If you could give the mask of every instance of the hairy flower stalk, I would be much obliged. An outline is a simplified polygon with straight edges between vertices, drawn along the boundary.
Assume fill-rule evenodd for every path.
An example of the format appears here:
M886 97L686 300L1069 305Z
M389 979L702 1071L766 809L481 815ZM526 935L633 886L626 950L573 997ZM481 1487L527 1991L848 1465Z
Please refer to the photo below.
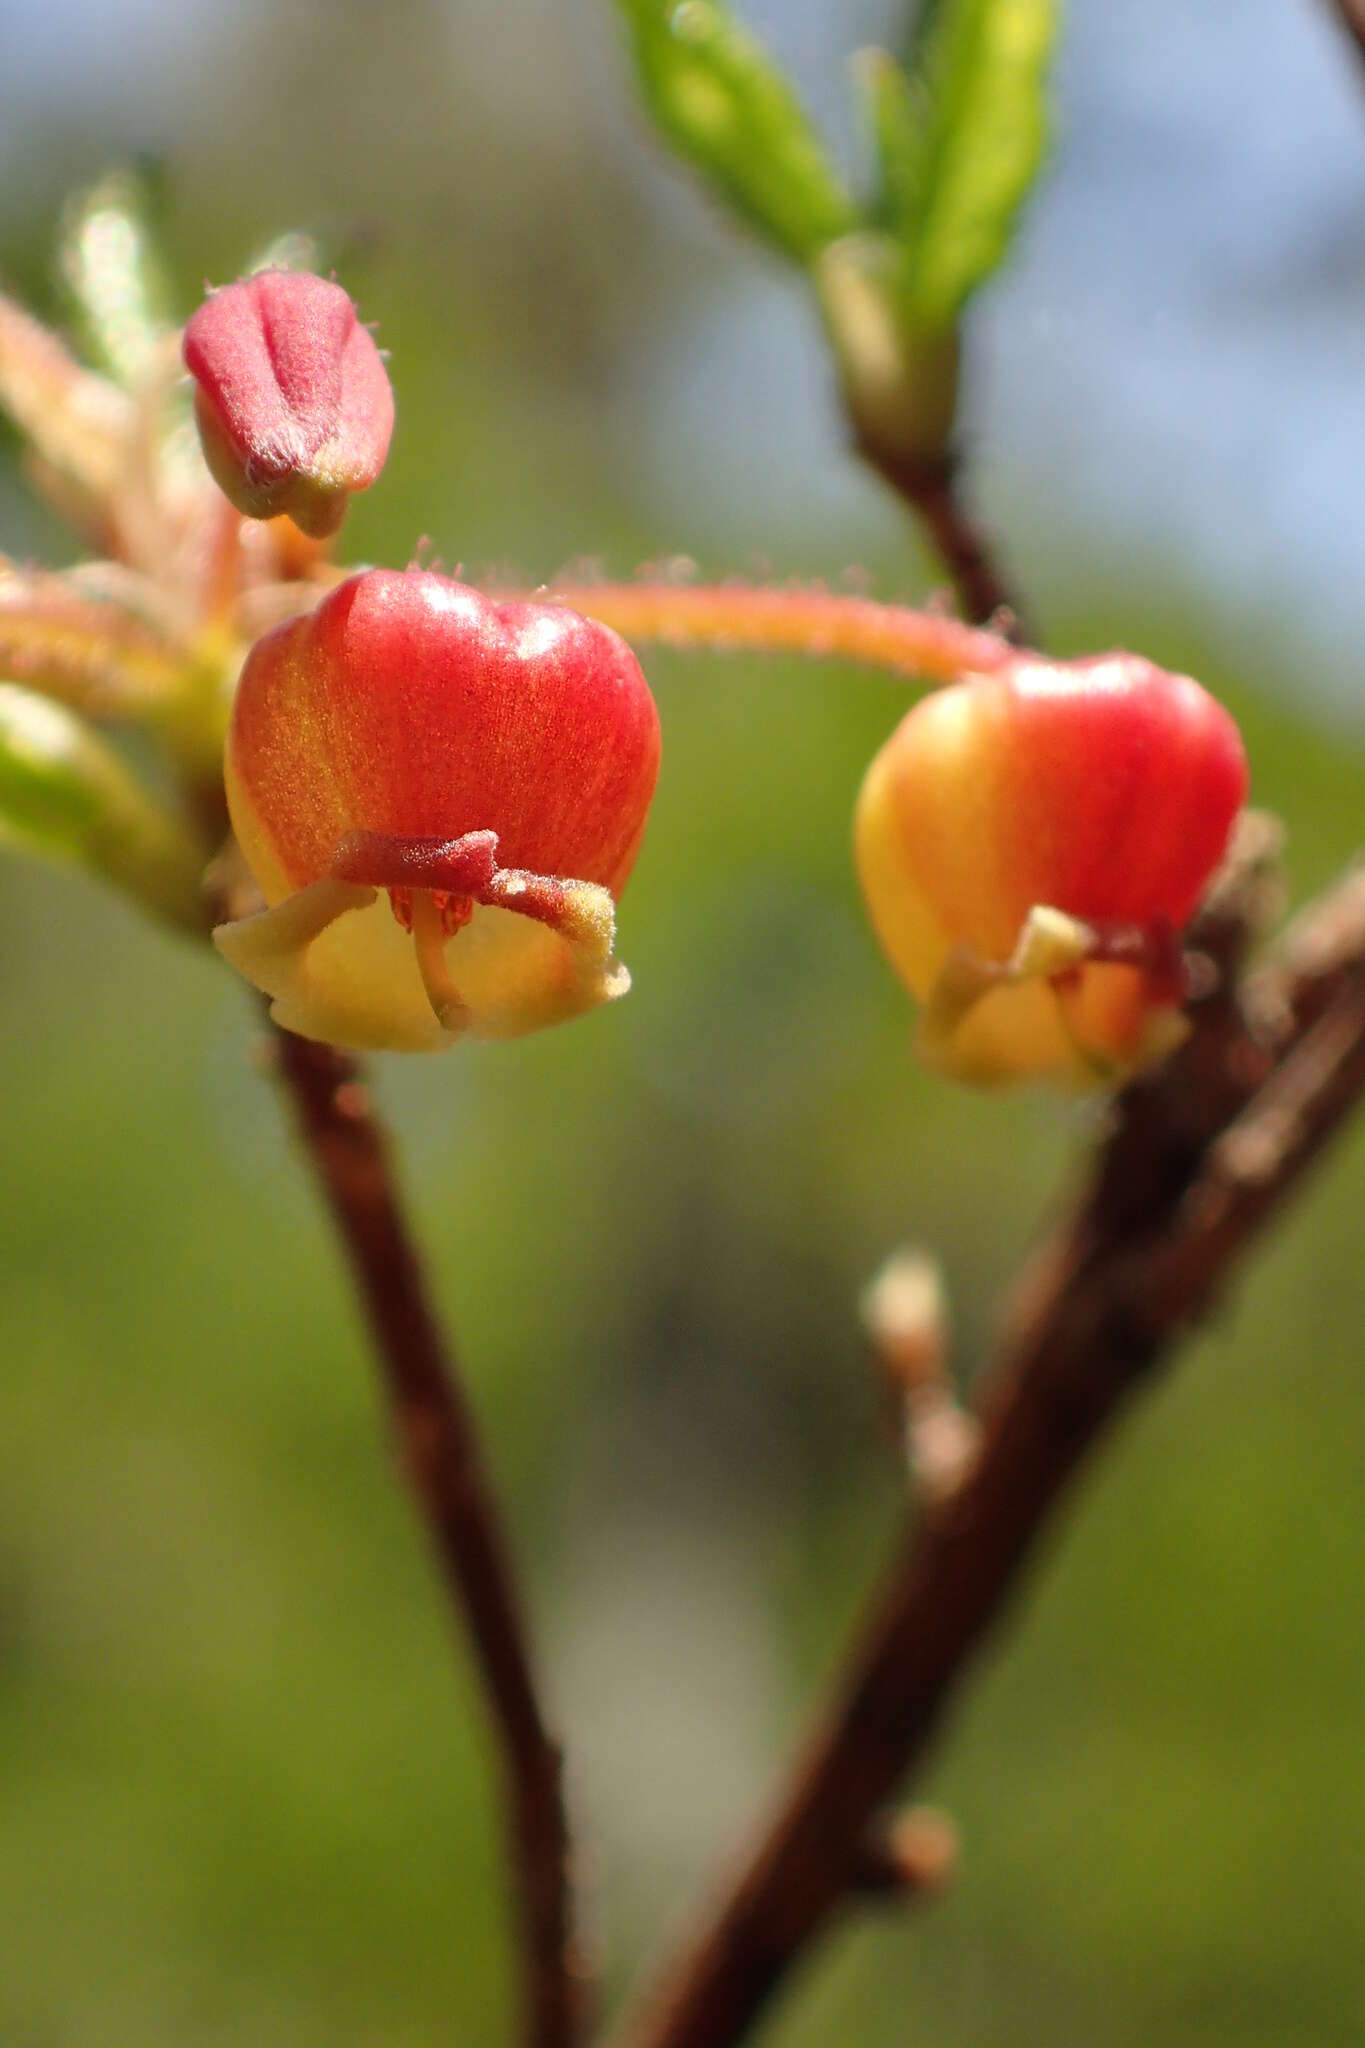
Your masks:
M660 760L657 711L634 657L616 634L558 605L501 604L433 573L369 571L336 588L313 613L265 637L249 655L237 692L226 754L227 797L237 838L269 908L216 932L223 955L273 998L275 1019L298 1033L356 1047L440 1049L462 1036L511 1037L575 1015L624 993L630 977L613 955L615 903L639 849Z
M394 420L393 391L376 345L341 286L306 273L269 270L214 292L198 309L185 328L182 354L196 384L195 411L206 461L214 477L237 510L254 519L287 513L304 532L320 539L338 530L351 493L373 484L386 459Z
M813 586L768 587L734 581L711 585L642 580L630 583L556 581L552 590L555 598L633 640L722 652L796 653L813 658L843 659L929 682L953 682L966 673L989 672L1013 659L1015 651L1007 639L934 610L912 608Z
M1021 656L993 675L969 678L916 704L874 760L859 799L855 830L858 867L874 927L894 969L923 1005L920 1048L937 1065L961 1079L990 1085L1044 1077L1072 1086L1107 1085L1167 1052L1183 1032L1184 969L1177 941L1221 858L1248 786L1245 758L1234 720L1195 681L1117 654L1063 665Z

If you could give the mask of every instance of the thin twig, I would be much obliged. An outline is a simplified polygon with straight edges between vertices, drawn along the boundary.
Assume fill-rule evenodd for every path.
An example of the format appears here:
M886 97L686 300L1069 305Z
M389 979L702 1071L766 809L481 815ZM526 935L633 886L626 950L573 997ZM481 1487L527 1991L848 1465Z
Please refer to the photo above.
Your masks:
M524 1624L471 1409L435 1314L397 1194L388 1145L353 1062L334 1049L277 1029L273 1040L278 1070L292 1097L299 1132L345 1247L378 1354L389 1409L411 1489L469 1633L500 1743L512 1812L513 1849L524 1946L524 2040L528 2048L570 2048L580 2035L584 1998L571 1922L568 1835L562 1793L562 1756L544 1724L533 1681Z
M978 626L994 625L1015 641L1030 642L1030 636L1018 607L998 573L985 532L967 512L962 502L958 459L951 453L934 462L910 462L861 436L858 451L902 499L922 524L950 575L966 618Z
M1335 8L1343 26L1354 42L1361 59L1365 62L1365 0L1334 0Z
M742 2038L794 1963L857 1889L878 1812L926 1751L945 1710L1070 1480L1132 1393L1221 1291L1233 1263L1365 1093L1365 881L1357 873L1301 920L1241 1001L1231 992L1245 932L1232 908L1219 906L1200 937L1225 970L1181 1054L1128 1090L1076 1213L1024 1275L985 1389L981 1453L950 1506L907 1533L871 1616L842 1669L833 1701L751 1850L695 1933L623 2026L620 2048L730 2048Z

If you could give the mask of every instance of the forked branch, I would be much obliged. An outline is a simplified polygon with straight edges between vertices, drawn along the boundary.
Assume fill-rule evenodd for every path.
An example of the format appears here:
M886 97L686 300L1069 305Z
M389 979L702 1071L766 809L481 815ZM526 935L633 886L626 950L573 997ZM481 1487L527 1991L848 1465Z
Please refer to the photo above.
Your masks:
M1279 1207L1365 1092L1365 875L1356 873L1298 922L1262 972L1237 992L1236 971L1247 935L1244 905L1224 900L1197 935L1222 968L1217 986L1198 1008L1190 1041L1165 1067L1128 1088L1076 1211L1020 1282L981 1401L982 1449L952 1504L906 1534L872 1610L837 1679L832 1700L740 1867L622 2028L618 2048L729 2048L741 2039L809 1945L854 1897L878 1812L924 1756L944 1713L1071 1479L1130 1396L1220 1293L1238 1256Z

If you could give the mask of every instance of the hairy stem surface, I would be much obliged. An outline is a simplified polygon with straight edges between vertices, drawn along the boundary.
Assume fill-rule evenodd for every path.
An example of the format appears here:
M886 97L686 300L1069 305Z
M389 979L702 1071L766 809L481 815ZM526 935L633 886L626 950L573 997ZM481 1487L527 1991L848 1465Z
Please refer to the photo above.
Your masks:
M551 595L574 609L619 631L626 639L694 649L782 653L849 660L933 683L950 683L964 674L994 671L1013 657L1017 649L1002 635L974 628L943 614L815 588L772 588L745 584L577 583L566 581L554 584Z

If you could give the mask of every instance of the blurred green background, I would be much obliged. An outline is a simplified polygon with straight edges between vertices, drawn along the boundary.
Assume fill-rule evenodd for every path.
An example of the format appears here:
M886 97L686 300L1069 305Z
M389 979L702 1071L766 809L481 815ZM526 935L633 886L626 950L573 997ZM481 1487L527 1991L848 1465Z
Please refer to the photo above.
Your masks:
M510 1994L498 1815L480 1709L379 1432L372 1374L333 1245L252 1054L252 1006L223 970L81 882L10 862L0 869L4 1230L0 1242L0 2032L2 2048L422 2048L503 2041ZM570 1749L589 1904L615 1994L739 1828L850 1625L898 1520L902 1489L852 1315L865 1275L905 1238L942 1253L966 1376L983 1355L1002 1285L1059 1201L1089 1117L1045 1098L975 1100L910 1064L908 1008L865 934L846 853L860 772L905 701L895 684L832 667L654 656L667 759L644 856L622 906L630 1001L543 1039L378 1067L440 1295L458 1328ZM888 596L933 587L895 506L853 467L799 296L665 167L642 128L606 4L262 5L233 12L0 3L0 281L54 310L47 252L64 191L135 150L165 159L170 244L186 306L284 225L322 228L391 354L400 418L390 470L349 521L352 556L404 563L423 534L446 565L539 579L583 554L619 573L684 550L710 572L865 573ZM962 1826L962 1880L932 1912L872 1919L827 1943L763 2038L779 2047L1347 2048L1365 2011L1365 1772L1360 1234L1365 1146L1343 1143L1222 1314L1093 1471L943 1744L926 1789ZM1061 141L1012 271L979 309L970 390L976 486L1052 646L1130 645L1201 674L1244 717L1259 801L1285 814L1295 891L1321 883L1359 841L1365 740L1357 687L1365 277L1365 103L1324 8L1263 0L1200 10L1076 0L1059 77ZM898 29L895 6L753 7L825 113L843 96L835 52ZM6 442L0 548L59 559L64 537L21 496Z

